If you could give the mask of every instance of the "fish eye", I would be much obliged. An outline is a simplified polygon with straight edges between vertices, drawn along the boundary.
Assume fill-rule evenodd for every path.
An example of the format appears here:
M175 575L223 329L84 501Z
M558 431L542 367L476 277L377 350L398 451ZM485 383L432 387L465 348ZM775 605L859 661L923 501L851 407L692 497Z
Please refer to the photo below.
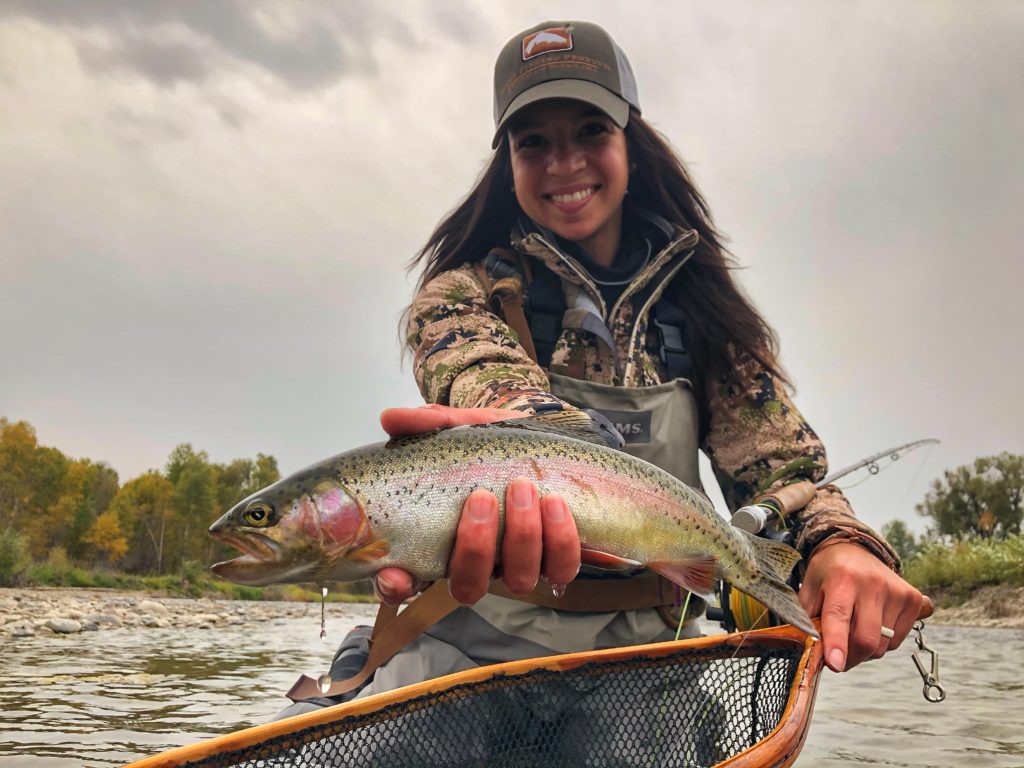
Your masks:
M242 515L244 523L254 527L265 527L273 522L273 510L271 506L265 502L261 501L254 501L247 506Z

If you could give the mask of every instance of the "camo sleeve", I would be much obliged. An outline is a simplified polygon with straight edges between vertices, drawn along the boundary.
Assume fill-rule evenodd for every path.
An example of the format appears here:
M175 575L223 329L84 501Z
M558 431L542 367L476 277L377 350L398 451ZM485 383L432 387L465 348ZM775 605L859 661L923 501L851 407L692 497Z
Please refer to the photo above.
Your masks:
M707 397L708 425L702 446L708 456L730 508L735 509L751 502L758 495L801 480L820 481L827 473L828 465L824 445L794 405L783 384L752 357L743 353L734 353L739 384L721 382ZM879 534L856 518L847 499L837 487L829 485L818 490L811 502L792 518L795 546L806 559L815 548L827 539L843 536L864 546L898 572L901 567L897 554Z
M563 404L559 399L547 392L550 383L545 373L527 354L519 343L515 331L488 308L484 288L470 267L465 266L440 274L421 289L412 301L406 342L413 351L413 373L426 402L462 407L498 407L530 412L552 403Z

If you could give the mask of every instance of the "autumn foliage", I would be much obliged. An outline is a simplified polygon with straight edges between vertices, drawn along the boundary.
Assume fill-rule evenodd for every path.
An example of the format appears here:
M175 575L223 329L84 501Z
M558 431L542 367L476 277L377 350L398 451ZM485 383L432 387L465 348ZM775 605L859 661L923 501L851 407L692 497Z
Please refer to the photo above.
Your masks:
M184 443L173 450L164 469L150 471L121 485L117 473L105 463L67 457L58 449L40 445L33 427L25 421L12 422L0 417L0 539L0 580L9 579L19 561L46 561L55 551L65 553L73 561L91 567L111 567L128 573L154 575L177 572L188 562L210 563L218 556L229 554L204 533L213 519L231 504L280 478L275 457L257 453L256 459L238 459L226 464L212 463L206 453Z

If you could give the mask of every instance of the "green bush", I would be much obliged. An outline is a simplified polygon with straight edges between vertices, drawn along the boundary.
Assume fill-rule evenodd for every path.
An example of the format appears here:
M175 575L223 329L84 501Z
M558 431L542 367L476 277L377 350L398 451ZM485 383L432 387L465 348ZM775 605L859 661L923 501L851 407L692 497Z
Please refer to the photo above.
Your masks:
M11 528L0 531L0 586L9 587L17 584L28 567L29 563L26 538Z
M904 576L921 590L937 589L946 590L964 597L979 588L988 585L1024 586L1024 535L1011 535L1004 539L967 539L947 545L939 544L929 544L916 556L906 564Z

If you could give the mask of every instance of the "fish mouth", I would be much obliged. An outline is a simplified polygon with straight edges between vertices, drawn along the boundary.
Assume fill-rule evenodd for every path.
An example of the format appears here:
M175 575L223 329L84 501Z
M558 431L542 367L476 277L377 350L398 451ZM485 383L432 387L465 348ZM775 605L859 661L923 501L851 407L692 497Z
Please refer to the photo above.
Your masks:
M320 563L297 560L283 556L283 550L277 542L262 534L217 531L210 534L216 539L230 545L244 553L240 557L213 564L210 568L215 575L228 581L245 586L264 586L277 583L300 583L316 581Z
M213 564L210 569L215 575L235 583L252 586L260 586L272 582L281 565L280 550L278 544L266 536L256 533L241 533L222 531L210 532L214 538L231 546L243 553L241 556Z
M277 561L279 557L279 546L275 541L264 535L257 533L213 532L211 535L218 540L230 545L243 553L242 557L237 559L249 558L260 561Z

